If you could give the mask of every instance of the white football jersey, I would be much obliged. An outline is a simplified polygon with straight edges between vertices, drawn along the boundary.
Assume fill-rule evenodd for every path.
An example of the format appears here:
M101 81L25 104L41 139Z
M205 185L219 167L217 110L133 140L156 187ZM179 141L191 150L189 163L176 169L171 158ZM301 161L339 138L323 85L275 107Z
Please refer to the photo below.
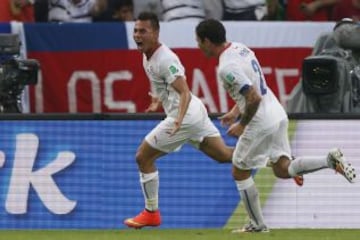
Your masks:
M259 128L265 129L274 125L287 117L287 115L284 109L269 87L268 88L261 68L254 52L244 45L240 43L231 43L221 54L219 58L218 75L222 82L224 87L233 100L236 102L241 112L243 113L245 109L245 98L241 93L251 86L255 87L262 99L259 107L254 117L248 125L255 125Z
M183 76L186 80L185 74L185 70L177 55L171 50L166 46L162 44L153 54L150 59L147 59L145 55L143 55L143 66L146 73L150 81L152 93L154 93L161 100L164 110L167 115L175 118L177 116L180 99L179 95L171 85L175 81L178 76ZM195 98L194 94L191 99ZM193 105L190 103L189 108Z

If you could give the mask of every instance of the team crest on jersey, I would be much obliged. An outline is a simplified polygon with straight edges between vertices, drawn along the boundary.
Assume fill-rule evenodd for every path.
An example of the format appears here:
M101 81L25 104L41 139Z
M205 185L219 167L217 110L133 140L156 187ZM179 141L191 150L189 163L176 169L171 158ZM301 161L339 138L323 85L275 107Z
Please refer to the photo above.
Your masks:
M234 75L232 73L228 73L225 77L225 79L228 84L232 84L235 79Z
M170 72L173 74L177 73L179 71L178 68L177 68L173 65L172 64L169 68Z

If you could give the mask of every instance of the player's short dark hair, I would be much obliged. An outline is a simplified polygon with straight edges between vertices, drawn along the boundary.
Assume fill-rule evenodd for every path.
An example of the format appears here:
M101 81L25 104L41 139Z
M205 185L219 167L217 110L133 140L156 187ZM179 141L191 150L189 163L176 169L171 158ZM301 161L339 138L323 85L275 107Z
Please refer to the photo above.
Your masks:
M205 38L209 39L213 44L219 45L225 42L226 42L226 32L225 28L221 22L217 20L213 19L207 19L202 21L197 25L196 29L196 33L199 38L203 41Z
M155 30L159 30L160 29L159 20L156 14L151 12L141 12L138 16L137 20L146 21L150 21L152 26Z

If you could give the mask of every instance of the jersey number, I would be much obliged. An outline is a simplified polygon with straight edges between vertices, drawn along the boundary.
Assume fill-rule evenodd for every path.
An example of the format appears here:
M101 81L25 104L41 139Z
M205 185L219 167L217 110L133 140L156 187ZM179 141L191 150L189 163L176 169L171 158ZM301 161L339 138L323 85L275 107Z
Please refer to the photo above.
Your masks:
M264 81L263 75L261 71L260 67L258 63L254 58L252 61L251 61L254 72L259 74L260 82L260 87L261 95L265 95L267 92L265 80Z

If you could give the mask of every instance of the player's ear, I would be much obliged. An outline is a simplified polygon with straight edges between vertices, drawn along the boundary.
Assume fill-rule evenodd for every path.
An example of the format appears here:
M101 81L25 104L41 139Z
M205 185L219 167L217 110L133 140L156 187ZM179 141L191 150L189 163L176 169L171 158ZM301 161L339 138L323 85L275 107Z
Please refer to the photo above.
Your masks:
M204 38L204 40L202 42L203 45L208 46L212 43L211 42L208 38Z

